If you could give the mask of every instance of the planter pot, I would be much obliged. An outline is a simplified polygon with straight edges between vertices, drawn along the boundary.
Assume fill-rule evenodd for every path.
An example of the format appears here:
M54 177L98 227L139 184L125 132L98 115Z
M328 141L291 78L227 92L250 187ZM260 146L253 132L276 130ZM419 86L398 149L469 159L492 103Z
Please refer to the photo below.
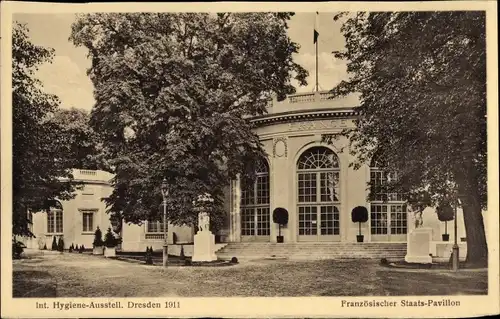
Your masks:
M106 247L104 251L104 256L107 257L116 257L116 247Z
M277 243L284 243L284 236L277 236Z
M360 243L364 241L364 235L357 235L356 238L357 238L357 242Z
M97 246L93 248L93 255L103 255L104 251L104 247L102 246Z
M442 240L445 241L449 241L449 234L442 234Z

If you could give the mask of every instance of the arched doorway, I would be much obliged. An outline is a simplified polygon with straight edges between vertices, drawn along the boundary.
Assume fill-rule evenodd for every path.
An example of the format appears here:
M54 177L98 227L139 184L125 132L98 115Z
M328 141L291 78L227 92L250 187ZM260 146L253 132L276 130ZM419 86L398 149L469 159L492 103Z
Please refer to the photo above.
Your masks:
M297 164L297 199L298 225L298 241L340 241L340 168L337 155L331 150L325 147L313 147L303 152L299 158Z
M241 184L241 202L240 206L241 218L241 237L242 241L269 241L270 237L270 191L269 168L267 161L263 159L256 164L256 178L254 183L249 185Z

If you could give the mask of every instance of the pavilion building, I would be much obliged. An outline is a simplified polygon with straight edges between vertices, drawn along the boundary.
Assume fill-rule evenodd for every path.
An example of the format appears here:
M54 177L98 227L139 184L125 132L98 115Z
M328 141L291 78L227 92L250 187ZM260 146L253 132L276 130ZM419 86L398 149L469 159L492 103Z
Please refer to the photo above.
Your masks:
M244 185L239 179L232 181L228 189L226 199L227 220L223 228L216 234L221 248L218 254L223 257L238 256L294 255L298 257L314 257L343 256L350 253L355 256L384 257L384 253L394 250L394 256L403 257L406 249L407 236L414 224L414 217L400 194L377 194L375 201L368 202L368 182L382 183L384 175L374 164L366 165L356 170L348 165L354 160L348 151L348 142L346 138L334 139L331 144L322 142L322 135L334 133L353 126L356 115L354 108L358 103L357 95L333 99L327 91L292 95L282 102L270 101L267 114L251 118L268 157L255 164L256 178L254 185ZM122 240L121 249L125 251L143 251L150 246L160 251L163 243L163 223L146 221L140 225L112 225L106 213L106 206L100 199L112 193L110 182L112 174L101 171L75 170L75 178L84 182L85 186L73 200L60 203L62 207L45 214L33 214L33 231L37 237L31 244L40 246L45 241L48 247L53 236L64 236L66 247L72 243L92 248L93 234L97 225L104 231L109 227L119 229ZM433 252L434 257L448 258L453 240L453 222L448 223L449 243L441 240L445 225L439 221L433 208L428 208L423 212L424 227L432 228ZM182 244L186 255L190 254L195 231L193 227L168 225L169 253L177 254ZM351 221L351 210L357 206L365 206L369 212L369 221L361 225L364 243L356 243L360 225ZM288 224L280 230L285 239L283 244L276 244L279 226L272 221L272 212L277 207L285 208L289 214ZM460 255L465 256L465 232L461 210L458 210L458 240L462 248ZM314 255L314 251L319 251L321 255Z

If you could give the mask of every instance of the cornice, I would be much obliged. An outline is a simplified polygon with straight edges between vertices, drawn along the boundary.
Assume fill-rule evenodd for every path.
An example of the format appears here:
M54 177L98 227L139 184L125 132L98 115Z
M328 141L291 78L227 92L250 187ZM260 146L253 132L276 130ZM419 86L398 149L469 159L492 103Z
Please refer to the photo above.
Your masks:
M337 108L335 109L323 109L301 110L291 111L279 113L273 113L257 116L252 118L251 122L258 126L263 126L271 124L287 123L291 122L327 118L350 118L355 117L359 114L351 108Z

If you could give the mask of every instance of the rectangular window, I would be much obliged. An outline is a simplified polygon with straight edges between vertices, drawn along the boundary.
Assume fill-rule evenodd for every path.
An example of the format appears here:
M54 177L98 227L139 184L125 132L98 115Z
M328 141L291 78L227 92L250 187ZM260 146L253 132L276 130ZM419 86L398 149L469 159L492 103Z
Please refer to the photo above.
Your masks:
M164 226L162 221L148 221L147 224L147 233L163 233L164 231ZM163 221L163 218L162 219Z
M62 210L52 210L47 213L47 233L62 233L63 231L63 219Z
M83 228L83 232L93 232L94 228L93 222L94 220L94 212L92 211L84 211L83 213L82 211L82 216L83 220L82 224Z

